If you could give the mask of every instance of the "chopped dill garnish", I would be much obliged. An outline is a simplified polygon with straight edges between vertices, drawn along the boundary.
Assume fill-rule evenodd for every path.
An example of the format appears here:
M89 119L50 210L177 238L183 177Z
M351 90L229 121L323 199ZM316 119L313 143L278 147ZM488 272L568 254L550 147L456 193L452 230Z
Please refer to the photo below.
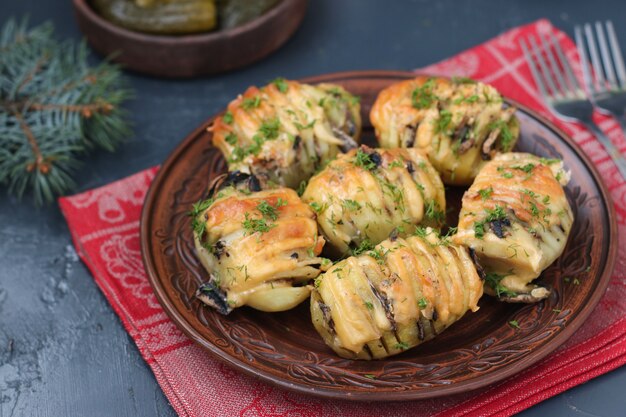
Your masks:
M505 167L503 166L499 166L497 169L497 171L501 173L501 176L508 179L513 178L513 174L511 172L505 171Z
M555 178L559 183L562 177L562 173L560 170L555 177Z
M313 202L309 203L309 205L317 214L321 214L323 212L327 209L327 205L326 203L322 204L320 204L317 202Z
M301 197L304 193L308 184L308 180L302 180L299 185L297 189L297 195Z
M528 174L532 172L536 165L532 163L527 163L526 165L520 166L512 166L511 169L514 169L523 171Z
M278 118L272 118L264 121L261 125L258 132L252 138L253 144L245 148L239 147L234 148L229 162L241 161L247 156L251 154L257 156L260 152L264 143L269 140L273 140L278 137L280 125Z
M362 207L360 203L354 200L349 199L345 199L343 200L342 201L342 206L346 208L347 210L352 211L357 211L361 209L361 207Z
M475 94L472 95L467 97L463 96L462 96L458 98L453 101L453 104L457 105L463 103L463 102L470 103L474 103L479 100L479 96Z
M229 124L229 125L233 123L233 116L231 112L230 111L226 111L222 118L222 119L224 123Z
M272 140L277 138L278 136L280 126L280 122L278 118L273 118L264 121L261 125L259 129L259 133L260 133L268 140Z
M445 222L445 211L441 210L438 203L433 200L429 200L426 206L425 214L426 218L434 221L439 224Z
M246 234L252 234L256 232L262 233L266 233L272 228L276 226L275 224L268 224L265 219L253 219L249 218L249 214L245 212L245 220L241 223L244 229Z
M367 251L373 250L374 246L371 241L367 238L366 238L362 241L361 241L358 247L352 249L352 255L357 256Z
M533 217L537 217L539 214L539 210L537 206L534 202L531 201L529 204L530 206L530 211Z
M316 120L314 120L309 123L305 125L303 125L297 122L294 122L294 124L298 130L302 131L303 130L312 129L315 124Z
M478 222L478 221L474 223L474 229L475 237L481 240L484 236L485 230L485 223L482 221Z
M496 273L491 272L486 274L485 280L485 284L489 286L493 290L494 290L498 298L500 298L504 295L505 296L515 296L518 294L505 287L501 283L502 279L506 277Z
M378 247L371 250L367 253L367 255L372 257L372 258L376 259L379 264L384 264L384 259L387 252L383 252L382 248Z
M405 350L409 349L409 345L407 343L403 342L399 342L393 347L396 349Z
M522 189L521 191L522 193L527 195L532 198L537 198L538 196L535 192L529 189Z
M497 204L493 210L485 209L487 216L484 220L475 222L474 227L475 237L481 239L484 237L485 229L485 224L493 221L505 219L507 215L503 207Z
M226 135L225 140L226 142L232 146L235 146L236 142L237 144L238 139L237 135L231 132L230 132Z
M502 120L498 120L489 124L487 127L489 131L493 131L499 129L499 133L500 143L502 151L506 152L511 150L514 139L513 135L508 124Z
M423 239L427 237L430 233L428 233L426 228L419 226L417 227L416 228L414 234L419 237Z
M200 200L192 205L192 210L188 213L192 218L191 224L194 231L199 238L203 238L202 237L206 229L206 223L199 216L205 211L213 204L214 200L213 197L205 200Z
M278 214L276 208L268 203L267 201L263 200L262 202L257 205L257 209L261 212L263 216L275 221L278 217Z
M437 99L432 90L434 86L435 81L431 78L421 86L414 89L411 98L412 102L412 106L417 109L422 109L430 107Z
M514 328L519 329L520 329L519 323L515 320L512 320L508 322L509 325Z
M256 96L253 98L247 98L243 99L242 104L242 108L246 110L259 107L261 100L260 96Z
M359 148L356 153L354 161L354 165L365 169L370 171L376 168L376 163L372 160L371 155L364 152Z
M279 77L275 79L272 82L277 88L281 93L283 93L287 92L288 88L288 84L285 78Z
M447 110L443 110L440 112L440 116L437 120L435 126L435 133L445 133L448 128L449 128L452 118L452 113Z
M478 193L483 201L487 200L492 194L493 192L493 188L491 187L487 187L489 188L482 189L478 191Z
M454 76L451 79L453 83L458 84L475 84L478 83L474 80L470 78L461 76L460 77Z
M540 157L542 158L539 158L541 164L545 165L549 165L548 166L562 161L559 159L555 159Z

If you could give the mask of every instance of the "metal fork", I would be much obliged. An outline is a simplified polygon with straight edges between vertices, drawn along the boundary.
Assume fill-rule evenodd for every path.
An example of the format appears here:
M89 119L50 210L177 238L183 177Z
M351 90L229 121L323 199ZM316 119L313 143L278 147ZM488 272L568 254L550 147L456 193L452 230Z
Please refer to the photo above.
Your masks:
M595 135L617 166L622 176L626 179L626 160L603 132L593 123L593 106L573 74L573 71L555 35L551 34L550 41L542 33L540 36L542 45L546 53L547 61L542 55L534 36L530 35L528 39L532 49L532 54L523 39L519 40L524 54L536 83L546 103L557 117L567 122L578 122L582 124ZM533 54L537 60L538 66L533 59Z
M619 122L626 135L626 70L617 38L611 21L606 21L605 25L608 38L608 45L602 25L599 21L595 23L597 38L597 43L592 28L590 24L585 24L584 28L589 54L585 45L582 34L583 30L580 26L575 26L575 36L577 46L581 59L584 81L592 100L601 111L615 117ZM590 54L595 76L595 81L589 66L589 56ZM602 61L601 63L598 53L599 48Z

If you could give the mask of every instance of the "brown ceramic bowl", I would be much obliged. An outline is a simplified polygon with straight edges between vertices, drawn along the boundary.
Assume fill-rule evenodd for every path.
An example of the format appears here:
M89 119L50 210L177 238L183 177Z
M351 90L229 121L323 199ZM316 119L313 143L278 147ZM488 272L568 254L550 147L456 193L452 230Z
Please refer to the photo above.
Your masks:
M287 389L332 398L371 401L414 400L460 393L485 386L516 374L552 352L577 330L592 311L607 288L617 253L617 229L613 205L598 173L589 159L572 140L548 121L529 109L507 100L518 108L517 114L521 125L521 135L516 149L550 158L561 158L572 172L572 178L565 191L575 214L575 221L564 252L539 278L555 290L548 299L533 305L518 305L499 302L488 296L481 298L479 312L466 315L435 339L394 357L371 361L355 361L340 358L326 346L313 327L307 301L294 310L281 313L265 313L243 307L224 317L193 297L199 284L207 280L207 274L196 258L188 213L192 204L205 195L209 181L227 168L222 155L211 143L211 133L206 130L216 116L211 117L181 143L163 164L148 192L141 219L141 241L143 257L149 279L162 306L175 323L193 340L219 359L240 370ZM326 75L304 80L313 83L334 81L361 98L364 125L363 142L375 144L373 130L367 116L379 91L390 84L416 76L408 72L370 71ZM456 223L463 187L451 187L446 196L447 204L453 211L448 219L449 224ZM579 278L579 286L564 282L564 277ZM519 323L519 330L508 324L513 319Z
M201 34L177 36L168 36L154 35L136 32L117 26L98 15L91 7L88 0L73 0L75 14L79 27L94 50L105 56L113 56L113 60L121 64L126 68L154 76L177 78L185 78L219 73L248 65L264 57L279 48L295 31L300 24L306 11L308 0L284 0L261 16L238 27Z

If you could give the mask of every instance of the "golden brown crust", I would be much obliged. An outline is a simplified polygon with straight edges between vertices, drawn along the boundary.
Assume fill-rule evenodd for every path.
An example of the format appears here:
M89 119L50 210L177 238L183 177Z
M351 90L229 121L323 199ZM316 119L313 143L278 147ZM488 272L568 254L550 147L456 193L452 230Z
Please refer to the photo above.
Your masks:
M464 194L457 233L454 237L454 242L474 249L488 275L489 292L504 298L531 293L537 287L529 284L563 252L573 221L573 214L562 186L569 181L569 173L564 171L562 161L543 159L526 153L508 153L499 155L483 167L472 186ZM549 293L542 291L544 297Z
M465 185L470 184L485 160L489 160L499 152L512 150L519 133L518 121L514 116L515 108L506 108L499 93L491 86L469 80L454 80L420 76L394 84L381 91L370 113L370 118L375 129L380 145L385 148L415 148L425 151L433 165L441 174L444 184Z
M318 174L311 179L302 197L304 201L310 204L316 212L319 226L331 249L338 255L346 254L351 249L355 250L368 248L387 238L395 230L396 235L405 236L413 233L418 224L440 227L445 218L445 195L443 185L438 174L430 164L425 156L415 149L374 149L364 146L341 155Z
M213 144L221 150L228 162L230 171L239 171L254 174L263 179L294 188L342 150L347 150L356 146L361 131L360 108L357 99L339 86L324 84L313 86L292 81L280 80L261 88L251 87L243 94L229 104L225 114L217 118L209 129L212 133Z
M324 239L319 237L314 214L308 206L302 202L293 190L284 188L248 193L229 187L219 192L215 201L208 201L208 207L196 214L194 225L198 256L210 275L210 280L200 288L198 295L204 301L224 313L243 305L249 305L265 311L281 311L294 306L308 297L310 290L305 284L320 273L320 264L327 262L319 256L324 245Z
M431 228L421 229L420 235L384 241L373 250L357 257L351 257L336 264L324 274L317 278L311 300L311 312L314 325L327 344L343 357L359 359L377 359L399 353L432 338L459 319L469 310L476 311L478 301L482 294L482 282L466 249L451 244L447 238L441 238Z

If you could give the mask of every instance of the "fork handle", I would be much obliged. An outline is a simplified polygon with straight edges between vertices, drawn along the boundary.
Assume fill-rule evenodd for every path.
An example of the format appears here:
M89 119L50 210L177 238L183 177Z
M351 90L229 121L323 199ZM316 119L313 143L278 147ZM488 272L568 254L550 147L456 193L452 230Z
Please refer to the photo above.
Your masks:
M626 179L626 160L617 148L604 133L598 126L593 123L589 122L582 122L596 137L603 146L616 165L623 178Z

